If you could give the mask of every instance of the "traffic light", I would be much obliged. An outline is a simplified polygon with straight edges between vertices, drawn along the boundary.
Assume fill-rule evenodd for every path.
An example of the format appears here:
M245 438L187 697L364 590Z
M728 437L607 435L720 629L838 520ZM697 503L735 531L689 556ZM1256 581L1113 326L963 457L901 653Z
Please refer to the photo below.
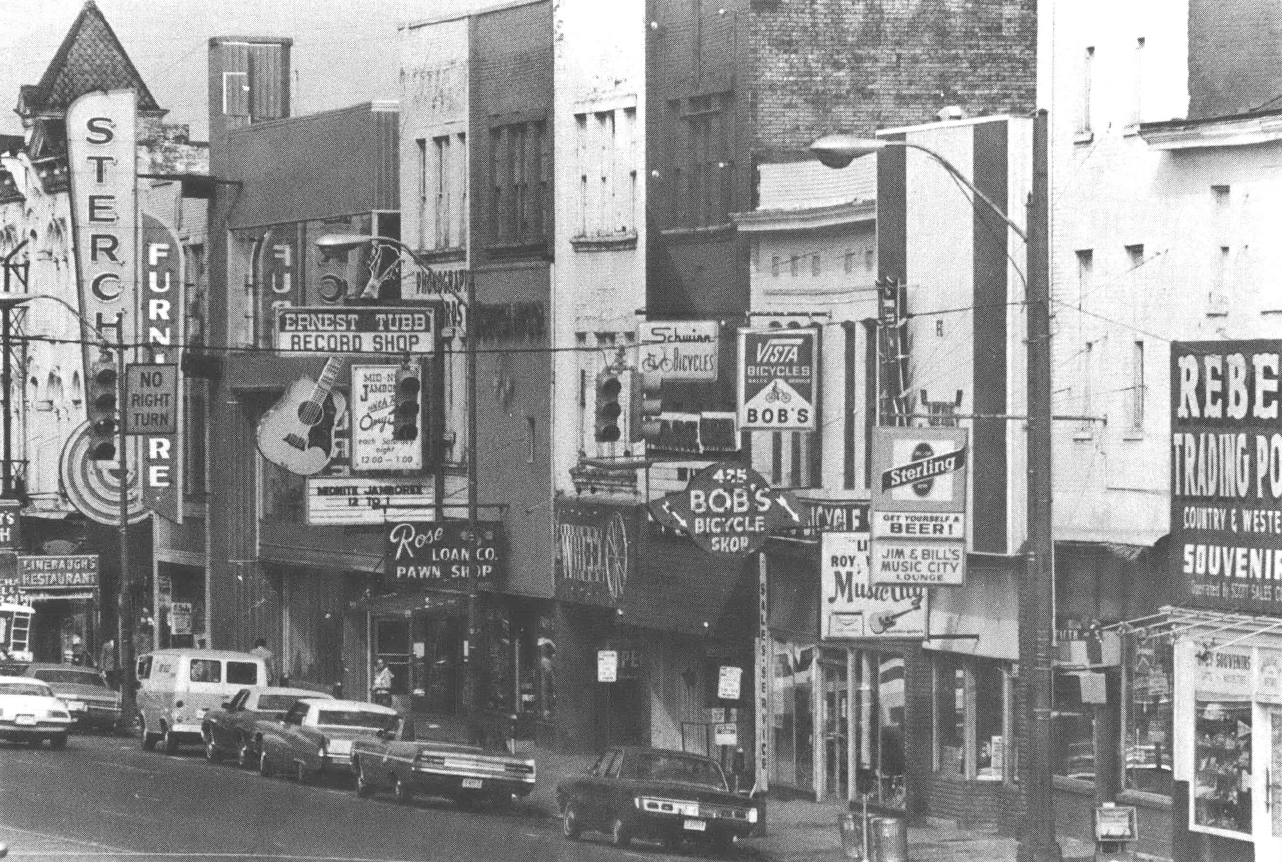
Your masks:
M87 406L89 425L89 456L91 460L108 461L116 459L116 436L120 419L118 408L118 379L116 363L111 354L104 350L90 368Z
M622 406L620 402L622 391L622 384L619 372L608 370L598 373L596 380L596 405L595 438L597 442L611 443L619 441L622 436L621 428Z
M649 444L657 443L661 429L660 416L662 412L662 378L659 374L638 372L633 375L633 390L630 402L630 435L633 442L645 440Z
M394 394L393 423L393 439L400 441L415 441L418 437L421 412L420 397L421 390L420 369L408 363L398 368Z

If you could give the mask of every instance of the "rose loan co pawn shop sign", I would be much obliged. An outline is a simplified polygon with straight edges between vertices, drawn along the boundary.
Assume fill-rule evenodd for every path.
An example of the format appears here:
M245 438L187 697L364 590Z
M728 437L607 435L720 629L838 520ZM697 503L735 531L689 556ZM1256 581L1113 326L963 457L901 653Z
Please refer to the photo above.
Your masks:
M901 584L925 586L958 586L964 584L966 557L967 430L958 428L927 427L923 428L876 427L873 436L873 469L871 581L875 584Z
M704 551L725 556L740 556L757 550L771 532L802 524L801 508L797 500L788 493L771 488L764 478L751 469L731 462L722 462L705 467L691 479L684 491L670 494L650 503L651 514L661 525L687 533Z
M399 521L389 524L384 564L386 570L396 581L459 587L466 584L470 559L475 548L475 567L478 580L486 584L493 584L505 575L506 557L503 527L500 522L477 522L475 538L470 534L467 521Z

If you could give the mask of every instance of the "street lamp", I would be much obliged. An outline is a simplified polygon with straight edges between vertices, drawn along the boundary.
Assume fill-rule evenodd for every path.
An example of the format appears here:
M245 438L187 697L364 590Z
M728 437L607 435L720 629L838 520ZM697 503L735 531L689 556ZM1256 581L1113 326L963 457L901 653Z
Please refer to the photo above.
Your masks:
M442 282L464 310L466 426L467 443L465 453L466 465L468 541L467 574L467 637L464 643L465 707L473 735L478 734L480 688L475 679L480 657L475 655L478 638L477 610L478 574L475 559L477 551L478 499L476 427L477 423L475 317L474 313L475 285L470 275L466 280L466 295L461 297L450 281ZM411 248L399 240L390 237L343 233L322 235L314 243L322 252L342 253L366 245L374 248L389 247L406 256L424 273L430 276L433 271ZM437 512L441 511L441 485L437 482ZM441 445L439 439L431 445Z
M1020 622L1019 665L1025 688L1024 719L1027 730L1027 748L1024 763L1026 812L1017 852L1018 862L1058 862L1063 857L1054 834L1053 787L1050 762L1052 681L1051 651L1054 620L1053 543L1051 519L1051 435L1047 135L1047 113L1041 109L1033 115L1033 179L1028 207L1026 232L945 157L929 147L903 140L834 134L817 139L809 148L821 163L831 168L843 168L856 158L892 147L919 150L933 159L973 195L972 206L984 205L1026 243L1027 259L1026 307L1027 323L1027 500L1027 548L1025 578L1026 597Z

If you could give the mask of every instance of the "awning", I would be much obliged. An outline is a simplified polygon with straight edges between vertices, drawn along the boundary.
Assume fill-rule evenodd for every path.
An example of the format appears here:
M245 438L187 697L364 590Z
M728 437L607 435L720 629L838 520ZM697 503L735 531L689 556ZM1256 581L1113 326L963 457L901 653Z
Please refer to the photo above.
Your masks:
M651 536L638 551L636 572L627 582L620 604L623 614L621 621L629 625L685 634L715 634L719 631L722 614L751 561L755 578L755 558L726 558L707 553L695 546L687 536Z
M1282 640L1282 617L1176 606L1163 606L1157 613L1105 626L1104 630L1117 630L1123 636L1130 635L1145 640L1170 638L1174 640L1183 636L1215 640L1214 648L1240 644L1269 634Z
M53 590L24 590L20 591L24 602L29 603L62 600L92 600L97 598L97 591L92 589L88 590Z
M444 615L463 609L463 596L421 593L395 593L368 597L357 601L352 610L379 615L410 615L416 613L425 613L431 615Z

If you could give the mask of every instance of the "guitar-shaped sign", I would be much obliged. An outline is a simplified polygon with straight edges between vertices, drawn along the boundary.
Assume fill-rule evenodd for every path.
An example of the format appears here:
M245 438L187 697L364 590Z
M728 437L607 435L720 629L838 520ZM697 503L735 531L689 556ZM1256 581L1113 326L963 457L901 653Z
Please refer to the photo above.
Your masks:
M345 359L340 354L329 357L317 381L305 376L292 383L281 398L261 419L257 431L258 450L266 460L296 475L309 476L320 472L332 458L335 419L340 411L331 390ZM359 298L368 299L377 295L381 280L375 273L373 263L377 256L371 258L371 275Z
M895 612L885 612L873 615L869 621L869 627L874 634L882 634L894 627L898 619L921 608L922 601L920 596L913 598L911 606L903 610Z

